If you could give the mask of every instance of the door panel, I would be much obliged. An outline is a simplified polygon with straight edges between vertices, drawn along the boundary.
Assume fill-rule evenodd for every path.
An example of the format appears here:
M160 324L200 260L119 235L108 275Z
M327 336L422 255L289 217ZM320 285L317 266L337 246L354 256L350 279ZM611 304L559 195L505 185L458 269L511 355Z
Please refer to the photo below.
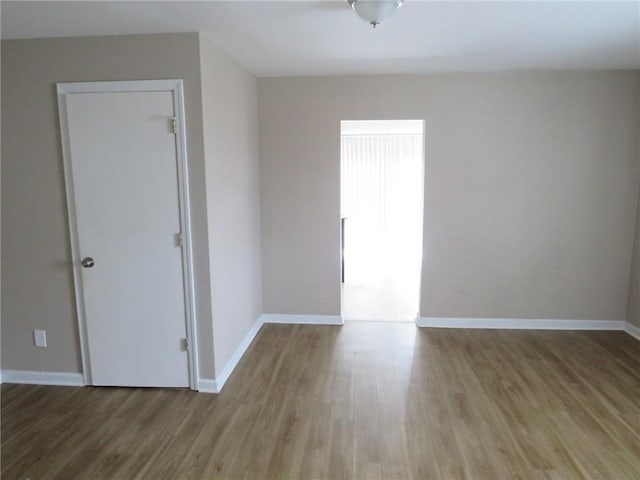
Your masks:
M81 269L92 384L98 385L185 387L189 385L188 355L182 343L186 335L185 300L181 250L175 237L180 231L180 218L175 135L169 130L174 112L172 92L118 92L114 93L79 93L66 95L70 154L80 257L93 257L95 266Z

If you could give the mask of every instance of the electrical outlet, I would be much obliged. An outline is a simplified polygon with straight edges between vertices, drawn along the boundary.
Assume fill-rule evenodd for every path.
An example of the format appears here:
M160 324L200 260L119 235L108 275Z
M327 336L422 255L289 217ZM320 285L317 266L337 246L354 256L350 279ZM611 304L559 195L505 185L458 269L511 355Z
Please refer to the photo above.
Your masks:
M46 340L46 331L44 330L34 330L34 343L36 347L39 347L46 348L47 345Z

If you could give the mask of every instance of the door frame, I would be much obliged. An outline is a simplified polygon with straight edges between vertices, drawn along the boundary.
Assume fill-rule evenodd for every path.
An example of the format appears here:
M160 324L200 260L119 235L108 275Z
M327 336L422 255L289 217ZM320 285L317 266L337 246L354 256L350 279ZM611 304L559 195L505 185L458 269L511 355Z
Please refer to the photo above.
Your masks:
M188 164L187 158L183 79L167 79L165 80L144 80L93 82L71 82L57 83L57 93L68 219L77 322L84 385L91 385L92 381L87 332L84 295L82 282L75 198L70 150L70 142L66 101L66 95L82 93L154 92L162 91L172 92L176 130L176 151L180 221L183 245L181 251L184 289L188 363L189 369L189 385L192 390L197 390L197 383L199 376L198 366L195 289L193 262L193 254L189 193Z

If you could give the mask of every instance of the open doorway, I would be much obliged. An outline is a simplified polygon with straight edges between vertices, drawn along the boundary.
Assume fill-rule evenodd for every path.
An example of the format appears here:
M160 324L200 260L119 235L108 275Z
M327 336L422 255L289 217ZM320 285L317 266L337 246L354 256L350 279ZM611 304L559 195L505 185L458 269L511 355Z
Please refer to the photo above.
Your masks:
M379 120L373 121L341 121L341 206L342 228L342 315L345 320L413 321L418 313L422 256L423 195L424 159L424 120Z

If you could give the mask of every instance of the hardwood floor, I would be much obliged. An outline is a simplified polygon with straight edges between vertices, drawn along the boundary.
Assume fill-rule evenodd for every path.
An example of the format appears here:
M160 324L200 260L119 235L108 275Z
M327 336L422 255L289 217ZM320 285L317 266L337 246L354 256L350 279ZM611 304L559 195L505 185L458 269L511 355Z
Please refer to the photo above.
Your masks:
M556 332L418 329L411 324L355 323L340 327L266 324L219 396L176 390L59 387L2 385L2 479L187 478L332 478L496 479L500 478L563 479L579 478L640 479L640 342L621 332Z

